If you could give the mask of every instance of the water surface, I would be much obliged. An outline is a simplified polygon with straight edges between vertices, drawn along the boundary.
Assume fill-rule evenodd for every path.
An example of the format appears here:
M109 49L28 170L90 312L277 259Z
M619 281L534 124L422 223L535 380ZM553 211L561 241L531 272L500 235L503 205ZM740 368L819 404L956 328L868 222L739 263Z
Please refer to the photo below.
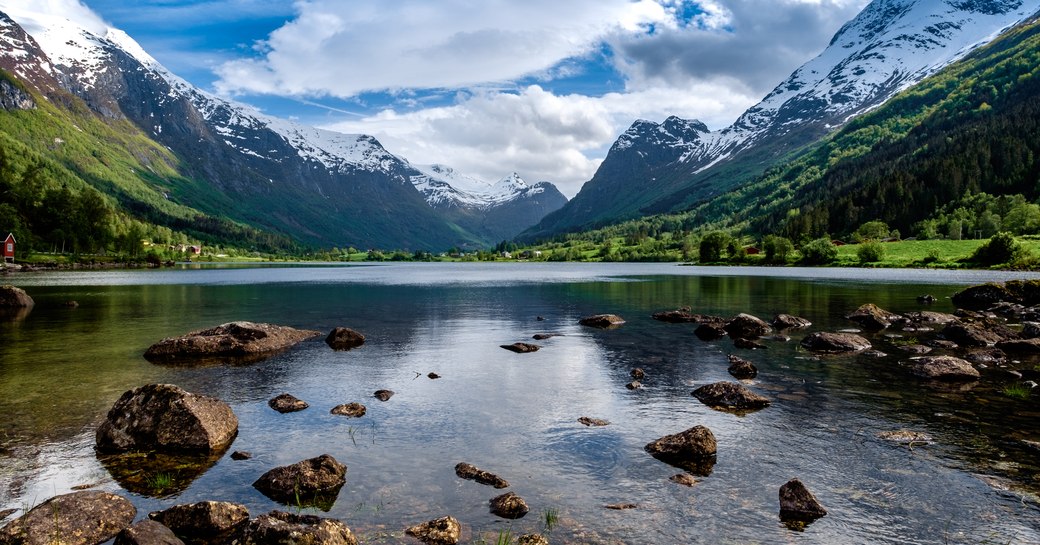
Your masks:
M9 276L4 280L26 288L38 304L25 318L0 324L0 508L23 509L84 483L126 495L139 507L139 515L174 504L214 499L243 502L254 515L281 507L250 487L260 473L326 452L348 465L347 483L326 515L342 519L367 543L395 542L407 525L450 514L464 523L466 544L508 529L514 534L543 530L544 512L555 509L562 519L549 538L554 543L1040 543L1040 454L1027 441L1040 441L1038 395L1022 402L1000 395L1007 376L988 369L979 384L963 391L934 390L909 376L897 345L911 336L868 335L890 358L813 358L796 345L805 332L791 333L791 342L767 341L768 350L737 350L728 339L705 344L692 334L693 326L654 322L650 313L682 306L723 317L746 311L767 319L782 311L811 319L814 331L854 327L842 315L868 301L898 313L926 308L914 298L928 292L940 299L927 310L953 311L948 297L970 283L1023 277L1021 273L909 270L708 268L655 264L405 264L356 266L222 267L152 271L58 272ZM241 420L233 450L252 451L252 460L232 461L226 455L179 492L172 494L127 492L98 460L92 447L96 425L123 391L157 381L227 400ZM157 339L233 320L262 321L326 331L346 325L366 334L367 344L349 352L334 352L318 339L252 365L189 367L151 365L140 356ZM645 454L645 443L699 424L710 427L719 441L717 465L691 489L667 480L680 471ZM699 385L728 379L726 355L737 354L756 363L761 373L749 386L774 400L770 408L744 416L713 411L689 395ZM528 517L510 522L489 514L487 500L503 492L455 477L453 467L462 460L505 477L532 508ZM830 511L799 533L778 520L777 489L798 476ZM930 433L937 442L912 448L879 440L877 433L902 428ZM596 330L576 325L581 315L617 312L628 322L617 330ZM268 408L267 400L285 391L311 403L307 411L282 415ZM536 333L559 333L535 353L515 355L498 346L527 340ZM357 420L330 414L332 406L353 401L365 403L369 413ZM634 366L647 371L642 390L626 390ZM576 422L581 415L608 419L606 428L586 428ZM371 395L384 387L397 393L385 404ZM603 505L635 502L637 509L612 512Z

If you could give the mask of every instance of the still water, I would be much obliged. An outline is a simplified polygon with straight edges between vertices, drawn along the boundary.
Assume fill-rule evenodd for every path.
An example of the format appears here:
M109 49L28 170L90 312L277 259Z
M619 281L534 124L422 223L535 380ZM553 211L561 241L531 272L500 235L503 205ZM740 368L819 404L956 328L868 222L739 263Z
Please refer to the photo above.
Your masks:
M0 322L0 509L24 509L83 484L124 494L138 506L139 516L175 504L215 499L244 503L254 515L281 507L252 488L251 483L269 468L328 453L348 466L347 482L329 512L308 511L344 520L365 543L396 543L411 524L450 514L464 525L463 543L495 540L500 532L544 532L547 511L560 515L549 536L552 543L629 544L1040 543L1040 453L1029 441L1040 441L1040 392L1018 401L1000 394L1009 377L984 369L982 382L960 391L934 389L915 380L901 364L906 336L866 335L890 357L812 357L797 347L806 332L854 327L843 315L867 301L897 313L926 309L915 297L928 293L939 299L926 310L953 312L949 296L967 285L1025 275L985 272L680 267L672 264L396 264L364 266L224 267L153 271L60 272L13 275L2 280L27 289L37 306L20 320ZM227 456L163 494L120 483L93 452L94 430L116 399L126 390L160 381L227 401L240 419L239 435L229 451L250 451L254 458L235 462ZM319 338L255 364L195 367L159 366L142 359L143 350L161 338L234 320L268 322L324 331L346 325L367 335L363 348L333 352ZM655 322L650 313L685 306L704 314L752 313L767 320L782 312L806 317L815 324L786 342L768 340L766 350L736 349L729 339L706 343L693 336L693 325ZM714 470L691 488L668 481L678 470L645 454L645 443L699 424L711 428L720 443ZM728 353L752 360L760 373L748 386L773 400L772 406L744 417L712 410L689 395L699 385L727 379ZM510 522L488 513L488 500L504 491L456 478L453 468L461 460L503 476L532 509L525 518ZM777 489L793 476L802 479L830 512L801 531L790 530L778 520ZM904 428L929 433L936 442L911 448L881 440L877 433ZM578 326L580 316L619 313L628 323L611 331ZM278 414L266 402L286 391L312 405L300 413ZM531 339L535 333L558 333L533 354L513 354L498 346ZM354 419L328 414L333 406L354 401L367 405L367 415ZM634 366L646 370L642 389L626 390ZM587 428L576 421L581 415L609 420L606 427ZM387 403L371 397L378 388L397 392ZM634 502L635 509L614 512L604 505Z

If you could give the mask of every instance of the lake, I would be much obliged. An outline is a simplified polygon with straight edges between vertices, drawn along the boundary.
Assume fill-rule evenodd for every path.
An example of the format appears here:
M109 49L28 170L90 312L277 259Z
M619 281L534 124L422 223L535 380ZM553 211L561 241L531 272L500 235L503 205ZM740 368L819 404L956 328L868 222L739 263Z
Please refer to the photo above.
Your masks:
M1040 391L1021 401L1001 394L1011 376L989 368L974 387L937 389L910 376L900 346L935 333L888 331L864 335L890 357L814 357L797 346L806 333L854 328L843 316L868 301L894 312L955 310L948 297L970 284L1040 275L983 271L685 267L672 264L410 263L369 265L217 266L139 271L21 273L2 279L27 290L37 303L29 315L0 323L0 508L24 509L83 484L120 493L138 506L138 517L171 505L211 499L245 503L253 516L281 507L250 486L266 470L328 452L348 466L347 482L328 511L305 511L344 520L364 543L397 543L407 526L449 514L464 523L463 543L495 542L499 533L545 532L545 513L559 514L548 538L555 544L773 543L854 544L1040 543L1040 442ZM226 454L199 473L178 474L173 490L153 491L99 461L93 449L95 429L122 392L149 383L170 383L227 401L240 419L239 434ZM319 338L250 365L166 366L146 362L141 353L162 338L237 319L322 330L346 325L367 335L364 347L333 352ZM765 350L737 349L729 338L707 343L693 335L694 325L656 322L650 314L684 306L698 313L731 316L744 311L770 321L778 312L802 316L814 322L808 330L789 332L791 341L764 340ZM668 481L679 470L644 453L647 442L698 425L710 427L718 441L717 464L691 488ZM700 385L728 379L728 354L751 360L760 372L748 387L772 400L771 407L741 416L709 409L689 394ZM455 477L454 466L462 460L499 475L531 506L528 516L511 522L488 513L488 500L504 492ZM799 531L788 528L778 519L778 488L794 476L806 484L830 513ZM905 428L930 434L935 443L909 446L878 439L878 433ZM612 312L628 320L620 329L600 330L578 325L579 317ZM284 392L309 402L305 411L279 415L266 402ZM367 405L367 415L356 419L328 414L332 406L355 401ZM517 355L499 346L521 341L542 345L538 352ZM642 389L626 390L635 366L647 371ZM607 419L608 427L585 427L576 421L583 416ZM387 403L372 397L379 388L397 392ZM235 462L228 453L249 450L254 458ZM561 335L544 341L530 341L536 332ZM915 300L925 293L939 298L929 306ZM617 511L604 505L634 503L637 508Z

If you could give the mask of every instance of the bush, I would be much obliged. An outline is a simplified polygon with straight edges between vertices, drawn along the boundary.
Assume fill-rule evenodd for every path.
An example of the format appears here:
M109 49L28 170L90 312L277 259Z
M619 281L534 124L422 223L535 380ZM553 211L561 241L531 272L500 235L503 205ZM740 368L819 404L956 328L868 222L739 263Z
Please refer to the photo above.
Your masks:
M730 237L727 233L720 231L714 231L705 235L701 240L699 248L700 262L716 262L721 261L723 251L730 243Z
M978 248L970 258L970 261L984 265L997 265L1007 263L1022 257L1024 250L1022 246L1011 233L1003 231L997 233L991 237L989 241Z
M885 250L883 243L876 241L868 241L861 244L857 251L857 257L861 263L872 263L881 261L884 258Z
M787 238L774 235L768 235L764 238L762 243L766 261L773 263L785 263L790 255L794 250L793 243Z
M831 242L829 238L825 237L813 240L801 247L802 261L805 263L819 265L830 263L837 258L838 250Z
M889 226L884 221L872 221L862 224L853 234L853 239L858 242L869 240L878 240L886 238L890 236Z

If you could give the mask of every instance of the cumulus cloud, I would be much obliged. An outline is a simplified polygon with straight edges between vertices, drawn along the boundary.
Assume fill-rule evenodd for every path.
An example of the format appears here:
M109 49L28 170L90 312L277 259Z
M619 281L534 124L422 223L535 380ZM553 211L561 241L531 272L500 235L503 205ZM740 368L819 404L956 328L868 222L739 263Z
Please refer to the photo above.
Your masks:
M668 115L700 112L702 118L717 124L728 118L733 110L754 102L750 97L728 93L725 88L709 85L699 85L679 91L661 88L592 97L578 94L556 95L535 84L515 93L487 91L460 96L454 105L403 112L388 109L372 116L329 124L325 128L343 132L373 134L389 149L417 164L444 163L485 180L494 181L516 170L528 181L552 180L568 198L577 193L582 183L592 176L613 140L636 118L662 119Z

